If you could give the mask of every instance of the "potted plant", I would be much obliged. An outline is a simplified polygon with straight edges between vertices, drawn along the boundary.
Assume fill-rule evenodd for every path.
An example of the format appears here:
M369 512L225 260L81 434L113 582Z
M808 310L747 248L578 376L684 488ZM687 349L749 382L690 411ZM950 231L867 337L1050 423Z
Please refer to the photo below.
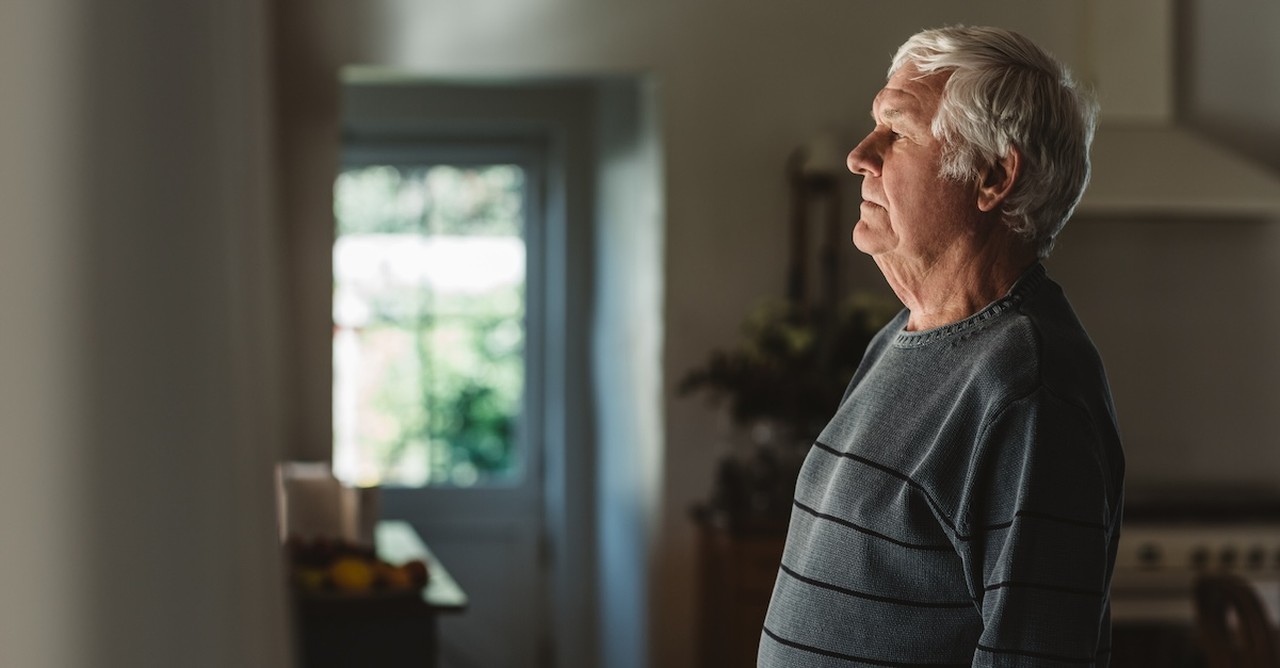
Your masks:
M872 337L890 320L900 307L891 300L861 292L830 310L801 309L788 300L767 300L755 308L743 322L743 338L732 348L712 351L706 363L687 372L676 388L680 396L703 392L724 405L733 424L749 438L720 462L712 500L695 511L706 521L726 522L735 528L771 527L788 518L796 475L809 446L835 410Z

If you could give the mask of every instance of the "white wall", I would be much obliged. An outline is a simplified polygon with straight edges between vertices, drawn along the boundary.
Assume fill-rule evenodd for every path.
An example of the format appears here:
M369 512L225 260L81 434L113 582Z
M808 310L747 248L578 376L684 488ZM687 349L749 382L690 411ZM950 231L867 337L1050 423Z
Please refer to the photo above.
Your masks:
M1129 490L1198 485L1227 488L1252 485L1276 487L1280 482L1280 449L1272 446L1280 425L1280 358L1270 334L1280 328L1280 225L1277 221L1200 219L1158 219L1136 220L1102 219L1073 221L1064 232L1056 255L1047 262L1051 272L1062 283L1106 362L1125 444Z
M79 50L74 48L74 15L53 3L0 5L0 80L7 90L23 90L0 107L0 199L4 204L6 242L0 245L0 298L5 326L0 326L0 466L0 530L6 538L0 557L0 589L8 592L0 606L0 664L38 668L85 665L79 646L65 640L84 637L90 626L81 614L77 595L87 579L85 556L78 548L85 525L81 515L84 499L77 491L85 473L76 463L83 436L79 403L74 399L80 360L76 347L77 275L76 223L83 210L77 196L64 192L62 176L74 170L76 135L66 132L76 127Z
M1178 96L1180 110L1186 120L1207 134L1216 137L1263 164L1280 171L1280 45L1274 37L1280 25L1280 4L1266 0L1233 0L1227 3L1208 0L1183 0L1180 9L1180 67L1183 75Z
M278 448L273 308L271 189L264 11L250 3L129 1L113 3L4 3L0 8L0 70L7 99L0 109L0 199L5 205L5 242L0 245L0 423L4 428L0 450L0 527L5 547L0 552L0 665L35 667L284 666L289 657L279 545L274 530L272 471Z

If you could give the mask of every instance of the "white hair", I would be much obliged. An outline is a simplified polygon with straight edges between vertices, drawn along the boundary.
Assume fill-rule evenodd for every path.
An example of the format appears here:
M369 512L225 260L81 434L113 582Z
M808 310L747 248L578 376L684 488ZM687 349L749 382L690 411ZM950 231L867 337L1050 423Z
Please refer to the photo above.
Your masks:
M975 182L983 171L1017 148L1021 158L1021 172L1001 210L1003 219L1014 232L1034 246L1039 257L1047 257L1058 234L1080 200L1090 176L1089 149L1096 125L1097 105L1092 96L1080 88L1066 67L1024 36L1000 28L955 26L919 32L901 46L894 57L888 76L911 64L922 74L949 72L931 131L944 145L942 177Z

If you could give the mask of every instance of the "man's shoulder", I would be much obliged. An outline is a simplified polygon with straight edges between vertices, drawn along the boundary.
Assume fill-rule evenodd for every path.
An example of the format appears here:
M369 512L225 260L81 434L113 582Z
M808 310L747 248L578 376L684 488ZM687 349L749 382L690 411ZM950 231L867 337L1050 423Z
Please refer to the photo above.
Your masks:
M1054 385L1064 381L1071 382L1106 383L1100 354L1062 289L1057 283L1047 279L1044 285L1021 304L1015 320L1018 327L1025 328L1035 343L1034 354L1040 367L1043 382Z
M1046 279L1035 291L1024 296L998 317L955 341L952 350L977 385L1011 399L1043 388L1067 396L1083 393L1109 394L1102 360L1095 346L1058 285Z

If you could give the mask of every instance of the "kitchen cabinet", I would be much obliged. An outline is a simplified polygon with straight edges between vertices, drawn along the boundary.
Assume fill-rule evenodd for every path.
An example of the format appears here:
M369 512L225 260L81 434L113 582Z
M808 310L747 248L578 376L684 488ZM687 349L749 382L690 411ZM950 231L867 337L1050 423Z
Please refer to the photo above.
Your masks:
M756 655L764 619L781 559L785 537L785 525L735 529L700 520L698 554L701 586L700 597L700 627L699 666L706 668L749 668L756 665Z

